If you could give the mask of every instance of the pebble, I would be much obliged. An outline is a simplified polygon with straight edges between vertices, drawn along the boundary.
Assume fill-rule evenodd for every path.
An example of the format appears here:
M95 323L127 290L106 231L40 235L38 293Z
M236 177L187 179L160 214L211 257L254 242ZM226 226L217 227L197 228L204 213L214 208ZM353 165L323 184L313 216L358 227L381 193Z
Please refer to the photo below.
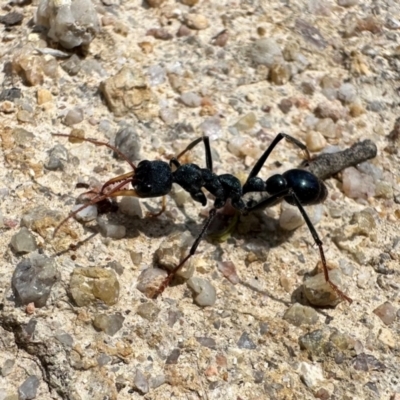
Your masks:
M238 131L243 132L252 129L255 125L257 121L257 120L256 116L254 112L250 112L239 119L234 125Z
M37 245L36 240L33 234L26 227L22 227L17 233L12 236L10 244L13 249L16 253L24 254L32 252L36 250L38 246Z
M256 344L251 340L249 335L247 332L243 332L237 343L238 348L252 350L257 348Z
M61 3L64 6L60 7L56 1L41 0L38 6L36 16L36 23L49 29L46 35L52 40L61 44L64 48L69 49L80 46L88 46L100 30L100 26L96 11L93 4L90 0L73 0Z
M310 131L307 133L306 140L306 145L308 150L312 152L318 152L325 148L327 144L327 142L324 136L319 132L314 131Z
M3 25L10 26L19 25L22 23L24 16L23 14L14 11L8 13L3 16L0 16L0 23L5 24Z
M43 206L38 206L28 210L28 211L22 215L21 221L21 225L33 231L38 233L40 236L45 237L48 235L48 228L53 228L57 226L64 215L60 211L56 211Z
M68 161L69 157L67 149L62 145L58 144L48 151L49 155L44 165L47 170L55 171L58 170L63 170L64 168L64 164Z
M182 4L187 5L191 7L197 4L199 0L181 0Z
M355 370L367 372L370 371L384 371L386 368L386 366L372 355L364 353L361 353L356 356L358 357L353 358L352 363Z
M79 123L83 121L84 117L84 114L83 109L77 107L68 111L63 121L66 126L72 126Z
M102 236L106 238L111 238L116 240L124 238L126 235L126 227L123 225L113 224L102 218L97 218L96 220L98 224L99 230Z
M291 231L296 229L304 224L305 222L297 206L294 206L284 201L281 204L281 209L282 211L279 218L279 226L283 229L287 231ZM322 217L324 208L323 204L317 204L313 206L308 206L306 210L307 214L314 225L317 225L320 221Z
M342 101L343 103L348 104L352 103L356 100L357 96L357 90L355 86L353 84L349 83L344 83L339 87L338 92L338 99Z
M337 0L337 4L340 6L345 7L350 7L354 6L358 4L359 0Z
M169 271L173 270L186 255L195 238L188 232L183 233L179 232L174 232L162 241L155 253L155 258L158 265ZM194 275L194 263L195 257L191 257L175 275L186 281Z
M188 93L183 93L180 97L180 101L185 105L192 108L199 107L201 104L201 97L195 93L191 92L186 92Z
M322 368L320 364L312 364L305 362L300 362L297 370L299 374L301 379L308 388L314 388L319 385L325 380L324 377Z
M141 292L145 294L148 298L152 298L157 290L164 281L168 275L166 271L158 268L147 268L141 272L137 280L137 289Z
M230 261L224 261L222 262L218 262L218 269L223 275L226 278L234 285L239 284L240 280L239 276L237 275L236 268L234 263Z
M216 300L216 291L214 287L210 282L206 280L201 278L194 277L189 279L187 283L188 287L193 291L194 295L194 301L198 306L203 307L211 306L215 304Z
M151 36L155 38L155 39L164 40L166 41L169 40L173 39L173 35L167 30L163 28L151 28L146 32L146 36Z
M320 132L325 138L330 139L334 139L338 137L338 130L336 125L332 119L330 118L323 118L318 121L315 127L316 131Z
M395 307L389 302L385 302L372 311L374 312L373 313L377 315L382 321L385 325L391 325L396 319L396 313L397 311Z
M223 131L221 127L221 119L217 116L213 116L205 119L199 126L199 128L203 134L204 135L209 137L211 141L217 140L221 138L222 136Z
M13 70L17 72L22 78L26 84L30 86L34 86L43 85L44 81L43 60L42 56L35 56L24 51L28 50L23 48L20 52L15 54L12 62Z
M127 125L120 128L116 134L115 141L115 147L130 160L133 161L139 160L141 157L141 142L137 130L133 125Z
M371 176L360 173L355 167L350 167L345 169L342 173L342 183L343 181L342 189L345 195L350 198L357 199L366 199L375 195L375 185Z
M60 276L59 271L58 273L54 259L39 255L34 255L30 258L28 258L18 263L13 273L11 284L14 295L17 301L21 305L26 305L33 302L37 308L44 307L50 294L53 285L59 280Z
M160 311L160 310L154 303L150 301L139 305L137 309L136 313L143 318L151 322L154 322L157 318Z
M179 358L181 354L181 353L180 349L176 348L171 351L171 352L168 356L165 363L167 364L165 365L172 365L177 364Z
M306 324L311 325L315 325L319 321L319 317L317 312L313 308L299 304L300 303L294 303L285 313L283 319L295 326L300 326Z
M4 378L5 377L11 373L15 364L15 359L6 359L1 369L1 374Z
M76 305L80 307L95 304L100 301L110 306L116 304L119 298L120 286L116 273L112 270L106 269L99 267L78 267L72 272L69 285L69 292Z
M138 198L126 196L122 198L118 205L119 211L124 214L130 216L137 216L141 219L144 218L144 215L140 200Z
M209 27L209 23L208 19L204 16L200 14L194 14L190 13L192 14L186 14L184 17L184 22L190 29L199 30L203 30Z
M28 111L24 110L19 110L21 111L18 111L16 116L18 121L21 122L26 123L30 123L34 122L34 120L32 116Z
M286 84L290 79L292 74L291 69L288 63L283 62L281 63L277 63L272 66L269 71L268 80L276 85L280 86Z
M88 206L84 208L76 214L74 216L75 219L80 222L86 223L96 219L98 215L98 210L96 205L88 205ZM77 204L79 205L75 205L72 209L72 212L74 212L83 206L81 205L83 204Z
M155 8L156 8L160 7L165 0L146 0L146 1L150 7Z
M279 109L285 114L288 114L292 108L293 107L293 103L291 99L282 99L278 105Z
M149 392L149 384L148 380L144 374L138 369L137 368L136 373L133 382L134 388L142 394L145 394Z
M33 375L31 375L26 379L18 389L18 400L28 400L35 399L37 394L37 390L40 384L40 382L37 376Z
M160 117L162 121L166 124L171 126L177 122L179 118L179 114L177 109L170 107L160 107Z
M228 150L233 154L238 157L242 157L243 158L248 156L254 158L252 159L257 159L259 155L260 149L248 136L234 136L228 143Z
M313 360L315 356L319 356L324 354L325 345L328 339L327 332L320 329L318 329L299 337L298 341L301 350L306 350L311 358Z
M283 60L283 55L281 50L279 46L275 40L271 38L260 38L254 42L253 46L251 50L251 57L253 62L257 65L264 65L268 67L272 67L276 63Z
M65 332L62 330L58 331L57 331L55 335L54 335L56 339L66 347L68 348L72 348L74 341L73 337L69 334Z
M196 337L197 342L203 346L211 349L216 349L216 343L215 339L208 337Z
M95 314L92 322L95 329L100 331L104 331L108 336L114 336L122 327L125 319L122 315L118 313L109 315L105 314L100 314Z
M38 89L37 94L37 104L40 105L41 105L48 102L52 102L53 98L53 97L50 91L46 89Z
M65 61L60 64L62 69L71 76L75 76L80 72L82 64L80 58L75 54L73 54L69 59Z
M305 295L310 304L323 307L328 306L335 306L341 302L342 300L329 284L326 282L325 278L324 273L320 273L308 279L304 282L303 289ZM343 275L340 269L334 269L329 271L329 276L330 280L340 288L342 288L343 280L344 282Z
M327 47L328 43L319 30L315 26L300 18L295 19L295 28L302 36L305 40L321 50L325 49Z

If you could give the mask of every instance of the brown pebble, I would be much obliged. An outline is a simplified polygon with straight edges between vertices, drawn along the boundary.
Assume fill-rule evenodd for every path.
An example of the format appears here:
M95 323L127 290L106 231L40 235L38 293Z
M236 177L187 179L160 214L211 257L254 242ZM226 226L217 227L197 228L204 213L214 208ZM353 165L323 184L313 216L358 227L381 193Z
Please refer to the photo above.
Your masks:
M223 47L225 46L228 40L229 36L228 31L225 29L212 38L212 39L211 43L216 46Z
M199 0L181 0L182 4L186 5L191 7L197 4Z
M389 325L393 323L395 321L396 317L396 308L389 302L385 302L376 308L373 312L375 314L385 323L383 324Z
M161 6L161 4L165 1L163 0L146 0L146 1L150 7L155 8L157 8Z
M44 104L44 103L52 101L52 95L50 91L46 89L38 89L37 94L37 104L40 105Z
M185 23L189 28L196 30L203 30L209 27L209 23L208 19L204 16L200 14L188 14L184 17Z
M152 36L157 39L162 40L171 40L173 36L167 30L163 28L151 28L153 29L149 29L146 33L146 36Z
M293 102L289 99L282 99L278 106L283 113L285 114L289 113L293 105Z

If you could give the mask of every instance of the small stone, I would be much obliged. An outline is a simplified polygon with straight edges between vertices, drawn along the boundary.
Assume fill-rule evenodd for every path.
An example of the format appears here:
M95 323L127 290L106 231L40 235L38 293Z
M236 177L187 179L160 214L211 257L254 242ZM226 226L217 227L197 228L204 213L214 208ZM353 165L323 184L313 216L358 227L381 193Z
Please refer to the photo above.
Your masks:
M52 102L53 98L51 93L49 90L43 89L38 89L37 94L37 104L40 105L41 105L48 102Z
M361 101L356 100L356 101L348 105L350 115L354 118L356 118L360 116L366 112L365 108L363 106L360 102Z
M146 1L150 7L155 8L156 8L160 7L165 0L146 0Z
M320 273L308 279L304 282L303 289L305 295L307 299L312 305L319 306L334 306L340 303L342 300L330 285L326 282L325 278L324 273ZM340 269L329 270L329 278L339 289L342 285L343 279L343 275Z
M326 333L322 330L318 329L299 337L298 341L301 350L306 350L310 356L318 356L324 353L324 346L327 341L327 337Z
M206 280L201 278L193 277L187 283L189 288L193 291L194 295L194 299L195 303L201 307L205 307L214 305L216 300L216 291L210 282Z
M96 206L97 205L88 205L80 211L75 214L74 217L77 221L84 223L92 221L96 219L98 215L98 210ZM75 205L72 209L72 212L74 212L82 207L82 204L77 204L79 205Z
M139 276L137 282L137 289L141 292L145 294L149 298L153 298L156 292L165 280L167 277L167 271L157 268L148 268L143 270Z
M248 156L252 157L253 159L257 159L259 155L260 148L247 136L235 136L228 142L228 150L233 154L238 157L244 158Z
M384 371L386 368L386 366L372 355L364 353L360 353L352 360L354 369L360 371L368 372L369 371Z
M58 144L48 151L49 156L45 163L45 168L52 171L59 170L63 170L64 168L64 164L68 162L69 157L67 149L62 145Z
M291 71L289 65L286 63L275 63L270 69L268 77L268 80L276 85L283 85L287 83L290 79L291 77Z
M197 342L203 346L211 349L216 349L216 342L213 338L205 337L196 337Z
M15 364L15 359L8 359L6 360L5 360L3 365L1 369L1 374L4 378L5 377L11 373L13 368Z
M69 334L65 332L62 330L60 330L54 335L56 339L66 347L71 349L74 343L73 337Z
M179 358L181 353L179 349L178 348L174 348L176 349L173 349L167 358L165 363L167 364L165 365L170 365L177 364Z
M126 215L131 216L136 216L140 218L140 219L144 218L144 215L140 200L138 198L126 196L122 198L118 205L118 208L120 212Z
M305 81L301 83L301 88L303 93L307 95L313 95L316 89L316 88L313 82L307 81Z
M305 223L304 219L299 210L297 206L294 206L286 202L282 202L281 205L282 212L279 218L279 225L283 230L291 231L296 229L301 226ZM318 224L322 217L323 213L323 204L315 204L317 205L307 207L307 213L310 219L314 225Z
M79 57L75 54L73 54L69 59L61 63L61 67L68 75L73 76L77 75L81 69L81 61Z
M199 128L203 134L204 135L209 137L211 141L219 139L222 135L221 120L218 116L215 116L207 118L199 125Z
M315 127L315 129L319 132L326 138L330 139L334 139L338 137L338 130L336 125L332 119L330 118L323 118L318 121Z
M21 122L27 123L31 123L35 120L32 117L31 113L25 110L21 110L19 111L18 111L16 116L18 121Z
M137 368L133 383L136 390L140 392L141 394L145 394L148 393L149 389L149 384L147 379L145 375L138 369Z
M209 22L207 18L203 15L199 14L188 14L184 16L184 21L187 26L191 29L198 30L203 30L209 27Z
M268 67L272 67L274 65L278 62L283 61L283 57L282 52L279 46L274 39L270 38L262 38L255 41L253 46L251 50L251 57L253 62L257 65L264 65Z
M295 22L295 28L303 37L306 41L312 44L316 47L321 50L325 49L327 47L328 43L323 36L319 30L313 25L302 19L297 18Z
M100 30L100 27L96 11L93 4L90 0L72 0L61 3L62 7L56 2L45 0L41 0L38 6L36 16L36 21L37 25L42 25L49 29L46 35L52 40L61 44L64 48L69 49L80 46L88 46Z
M192 92L188 92L186 93L185 93L180 96L180 100L182 103L188 107L193 107L191 108L199 107L201 104L201 97L198 95Z
M300 303L295 303L287 310L283 318L284 319L293 325L300 326L306 324L311 325L315 325L319 321L319 317L317 312L313 308L301 305Z
M133 161L140 159L141 142L137 131L134 126L128 125L122 127L117 133L115 139L115 147L130 160ZM115 155L119 157L118 153Z
M357 90L355 86L353 84L349 83L344 83L339 87L338 94L338 99L342 101L343 103L348 104L352 103L356 100L357 94Z
M384 324L389 326L390 325L396 320L396 313L397 311L395 307L389 302L385 302L376 308L373 312L381 319Z
M197 4L199 0L181 0L182 4L187 5L191 7Z
M16 253L26 254L34 251L37 249L37 245L36 240L34 236L26 227L22 227L17 233L12 236L11 241L11 246Z
M319 132L314 131L310 131L307 133L306 140L306 145L308 150L312 152L318 152L322 150L326 147L327 143L327 142L323 135Z
M175 109L170 107L161 107L160 110L160 117L162 121L166 124L171 126L175 124L178 120L179 117L178 110Z
M284 114L288 114L292 108L293 107L293 103L292 100L288 99L282 99L280 103L278 105L279 108Z
M9 26L20 25L22 22L24 17L23 14L13 11L14 12L10 12L3 16L0 16L0 23L5 24L3 25Z
M67 126L71 126L79 123L83 121L84 117L84 113L82 109L80 108L76 108L69 110L64 119L64 124Z
M219 262L218 265L218 270L222 272L223 276L226 278L234 285L239 284L240 280L239 276L237 275L236 268L233 262L229 261L225 261L223 262Z
M21 400L30 400L35 398L37 394L37 390L40 384L40 382L37 376L33 375L32 375L28 377L18 389L18 399Z
M15 53L12 63L13 68L16 73L20 75L27 85L32 86L43 85L44 81L43 60L42 56L37 56L27 53L27 49L22 48L20 51Z
M366 199L375 195L375 185L371 176L364 174L360 173L357 169L353 167L349 167L344 170L342 174L342 179L343 183L342 188L343 191L346 196L355 199L359 198Z
M249 130L253 128L257 121L257 119L255 113L251 112L242 117L236 122L234 126L241 132Z
M79 307L89 305L98 301L100 301L110 306L118 303L120 287L116 274L113 270L106 269L99 267L81 267L79 268L75 268L71 275L69 291L74 301Z
M170 40L174 37L173 36L167 29L161 28L151 28L153 29L149 29L146 33L146 36L151 36L155 38L155 39L164 40Z
M183 234L178 232L170 235L165 239L164 239L155 253L155 257L157 264L170 271L171 271L181 262L188 252L190 247L195 239L188 231ZM186 281L193 276L194 270L194 257L191 257L175 275Z
M103 237L107 238L111 238L116 240L124 238L126 235L126 227L122 225L114 224L108 222L108 221L101 218L97 218L96 222L97 221L100 232Z
M122 328L125 318L121 314L118 313L109 315L103 314L97 314L94 316L93 323L94 328L100 331L104 331L108 336L113 336Z
M151 322L155 321L160 311L160 309L152 302L145 302L147 303L140 304L137 309L136 313L143 318Z
M36 255L20 262L15 269L12 278L12 289L17 301L20 305L26 305L30 303L34 303L35 307L39 308L45 306L53 285L59 280L60 276L59 272L57 270L54 259L40 255Z
M9 114L14 113L17 109L14 103L11 101L10 101L7 100L0 103L0 112L4 113L5 114Z
M37 233L41 236L45 238L49 235L48 229L58 226L59 222L63 218L63 214L59 211L52 210L44 206L38 206L28 210L22 216L21 221L21 225Z
M243 332L243 333L237 343L238 348L247 349L252 350L257 348L256 344L251 340L247 332Z
M358 4L359 0L337 0L337 4L342 7L350 7L354 6Z
M301 379L307 387L312 388L316 387L324 381L324 377L322 368L320 364L315 364L315 365L305 362L300 362L299 366L297 370L299 374Z

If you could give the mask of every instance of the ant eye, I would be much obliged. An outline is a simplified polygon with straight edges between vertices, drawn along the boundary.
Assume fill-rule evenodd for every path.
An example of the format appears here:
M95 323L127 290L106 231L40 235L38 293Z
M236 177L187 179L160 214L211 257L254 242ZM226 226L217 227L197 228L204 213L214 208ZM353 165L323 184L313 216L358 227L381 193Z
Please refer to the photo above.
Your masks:
M151 192L152 188L152 185L149 183L145 183L147 184L143 184L141 187L141 192L142 192L146 193Z

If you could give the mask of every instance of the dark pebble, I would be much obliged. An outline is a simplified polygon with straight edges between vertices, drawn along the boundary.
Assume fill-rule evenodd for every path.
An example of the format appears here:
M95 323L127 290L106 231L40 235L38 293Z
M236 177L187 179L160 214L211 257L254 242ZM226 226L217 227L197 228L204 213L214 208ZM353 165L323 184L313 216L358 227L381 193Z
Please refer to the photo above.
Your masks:
M237 343L238 348L248 349L253 350L251 349L256 349L257 346L256 345L250 338L247 332L244 332Z
M24 17L23 14L16 12L11 12L1 17L0 18L0 23L1 23L7 26L12 26L21 24L22 21Z

